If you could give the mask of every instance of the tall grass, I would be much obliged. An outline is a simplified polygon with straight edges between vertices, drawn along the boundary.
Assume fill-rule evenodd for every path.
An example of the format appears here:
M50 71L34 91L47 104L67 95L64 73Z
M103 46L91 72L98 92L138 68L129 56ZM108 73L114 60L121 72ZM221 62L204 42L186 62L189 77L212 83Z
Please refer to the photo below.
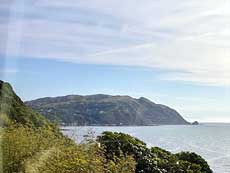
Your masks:
M2 165L1 170L2 173L117 173L130 173L135 172L135 160L130 156L117 158L115 161L108 161L105 157L103 148L100 148L94 140L83 144L76 144L68 138L55 132L51 129L43 128L34 128L23 126L24 125L13 124L6 128L1 128L0 134L1 146L1 161Z

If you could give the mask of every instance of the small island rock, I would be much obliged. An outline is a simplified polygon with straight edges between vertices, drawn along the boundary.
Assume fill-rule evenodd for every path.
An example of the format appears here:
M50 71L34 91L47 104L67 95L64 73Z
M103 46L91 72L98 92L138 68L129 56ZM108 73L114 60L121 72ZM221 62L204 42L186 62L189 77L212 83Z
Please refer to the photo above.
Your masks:
M195 121L191 124L194 125L199 125L199 122L197 121Z

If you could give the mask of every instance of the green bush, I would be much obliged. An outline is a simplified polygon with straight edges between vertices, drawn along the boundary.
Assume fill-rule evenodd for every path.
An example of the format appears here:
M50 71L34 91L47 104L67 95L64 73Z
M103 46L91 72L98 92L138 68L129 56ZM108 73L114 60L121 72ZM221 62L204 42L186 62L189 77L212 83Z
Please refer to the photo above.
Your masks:
M212 171L209 166L207 162L199 155L195 153L191 152L182 152L175 155L181 160L189 162L195 164L199 165L201 168L201 172L208 173L212 173Z
M154 147L150 149L146 147L146 144L138 139L126 134L114 132L105 132L97 139L101 144L105 150L106 154L106 158L113 161L114 159L123 155L127 156L132 155L137 162L136 167L136 173L167 173L210 173L211 169L209 167L207 163L203 158L198 155L190 153L186 153L173 154L167 151L157 147Z

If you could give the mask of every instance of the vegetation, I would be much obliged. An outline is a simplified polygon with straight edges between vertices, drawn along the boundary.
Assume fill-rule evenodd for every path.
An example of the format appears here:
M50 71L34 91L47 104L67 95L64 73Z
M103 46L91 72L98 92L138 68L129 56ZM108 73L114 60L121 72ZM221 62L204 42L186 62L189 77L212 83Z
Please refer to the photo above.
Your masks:
M172 173L212 173L212 171L209 167L206 161L200 156L194 153L184 152L176 154L173 154L165 150L156 147L150 148L152 149L147 148L144 142L129 135L121 133L105 132L100 136L99 135L98 140L102 146L105 150L107 159L112 160L115 158L122 156L127 156L132 155L136 161L136 173L141 173L145 172L150 173L154 172L155 173L165 173L163 172Z
M11 123L13 122L22 124L27 126L34 127L39 127L44 126L48 127L49 126L53 126L48 120L38 113L33 111L32 109L27 107L23 102L15 93L9 83L4 82L0 80L0 125L2 126L6 126Z
M104 132L96 141L89 138L83 143L78 144L63 135L57 127L41 116L41 115L26 107L17 95L13 91L9 84L0 81L0 120L1 124L0 131L0 172L5 173L135 173L162 173L166 172L171 173L178 173L182 172L189 173L212 173L206 161L197 154L184 152L178 154L174 154L159 148L147 148L145 143L137 139L126 134L120 133Z
M209 167L208 163L200 156L195 153L191 152L193 153L186 152L182 152L175 155L181 160L186 161L196 164L197 164L201 166L201 172L205 172L210 173L212 172L210 168Z
M120 157L113 161L107 161L104 154L103 150L95 143L89 143L78 145L71 140L65 137L57 136L54 132L49 130L45 128L41 128L35 129L30 127L26 127L22 125L11 125L1 132L1 144L2 151L1 155L2 171L0 172L7 173L76 173L102 173L117 172L114 170L122 170L118 172L129 173L134 172L135 168L135 162L131 156L127 157Z

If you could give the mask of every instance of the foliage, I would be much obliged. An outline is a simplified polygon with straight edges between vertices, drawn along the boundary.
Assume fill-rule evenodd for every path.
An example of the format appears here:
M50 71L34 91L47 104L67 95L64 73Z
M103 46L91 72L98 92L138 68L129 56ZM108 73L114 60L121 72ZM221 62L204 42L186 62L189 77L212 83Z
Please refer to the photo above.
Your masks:
M188 161L188 162L196 164L201 166L201 172L210 173L212 173L212 171L209 166L207 162L199 155L193 152L182 152L175 155L181 160Z
M47 128L38 128L36 129L18 124L13 124L15 125L11 125L6 128L2 129L1 133L1 137L2 159L4 173L7 173L23 171L25 170L24 165L25 161L30 158L34 156L36 153L40 151L49 149L52 145L55 145L66 142L64 144L71 143L71 141L66 139L64 142L64 137L55 133L51 130Z
M113 159L119 157L122 155L128 156L129 155L133 155L133 156L137 163L136 168L137 171L151 172L151 171L155 170L155 165L154 160L148 158L152 158L153 156L149 149L146 146L146 144L138 139L126 134L120 133L114 132L116 133L110 132L104 132L103 135L98 137L98 142L100 142L105 150L107 159L111 160L115 160Z
M173 154L167 151L157 147L150 148L152 149L147 148L145 143L129 135L121 133L114 132L105 132L97 139L101 144L105 150L107 159L112 160L115 158L120 157L123 153L125 156L132 155L137 162L136 167L136 172L139 173L145 173L143 172L150 173L152 172L157 173L165 173L163 172L172 173L180 173L184 172L193 173L210 173L212 172L207 163L203 158L198 155L191 153L185 153Z
M131 156L127 157L122 156L118 158L114 161L107 161L103 149L100 148L96 142L85 143L80 145L76 144L71 140L65 137L60 135L49 129L45 128L39 128L35 129L27 126L15 124L1 129L1 141L0 146L2 150L1 156L2 170L1 172L8 173L57 173L105 173L133 173L135 169L135 161Z

